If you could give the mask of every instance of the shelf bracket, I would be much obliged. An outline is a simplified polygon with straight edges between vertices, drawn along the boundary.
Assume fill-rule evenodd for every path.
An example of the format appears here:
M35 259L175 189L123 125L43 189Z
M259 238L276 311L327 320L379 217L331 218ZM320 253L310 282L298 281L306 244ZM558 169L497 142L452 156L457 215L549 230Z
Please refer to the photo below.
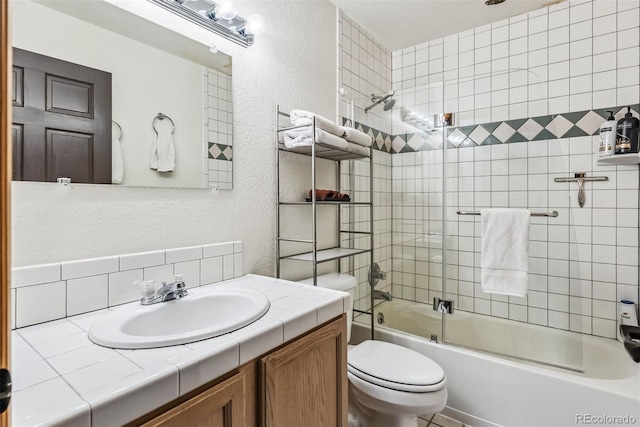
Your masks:
M587 178L586 173L582 172L580 173L575 173L573 178L555 178L554 181L557 182L577 182L579 187L578 192L578 201L580 209L584 206L586 199L586 195L584 191L584 183L587 182L604 181L608 181L608 176L588 177Z

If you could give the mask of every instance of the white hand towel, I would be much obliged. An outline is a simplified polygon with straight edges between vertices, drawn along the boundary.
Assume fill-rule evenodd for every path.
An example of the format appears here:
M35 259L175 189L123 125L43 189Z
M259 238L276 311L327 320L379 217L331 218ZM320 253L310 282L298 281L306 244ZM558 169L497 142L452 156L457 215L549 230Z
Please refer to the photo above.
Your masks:
M343 136L345 132L344 129L333 122L323 117L308 111L302 110L292 110L290 113L290 122L295 126L312 125L314 116L316 119L316 127L339 137Z
M153 138L152 145L150 163L150 168L158 171L159 172L172 172L175 168L175 148L173 138L173 130L171 125L169 126L158 126Z
M299 128L285 131L284 136L284 143L287 148L293 148L312 145L312 130L310 126L303 128ZM349 143L344 139L324 131L321 129L316 128L316 141L323 144L328 145L345 150L348 148Z
M121 141L114 135L112 138L112 184L121 184L123 180L123 175L124 171L123 164L123 157Z
M482 209L481 214L481 285L484 292L522 297L526 296L528 287L528 258L530 211L523 209Z
M354 128L350 127L341 127L345 132L343 137L348 141L366 147L370 147L372 144L372 137Z
M349 142L348 141L347 151L354 154L365 157L369 156L370 152L370 148L365 147L361 145Z

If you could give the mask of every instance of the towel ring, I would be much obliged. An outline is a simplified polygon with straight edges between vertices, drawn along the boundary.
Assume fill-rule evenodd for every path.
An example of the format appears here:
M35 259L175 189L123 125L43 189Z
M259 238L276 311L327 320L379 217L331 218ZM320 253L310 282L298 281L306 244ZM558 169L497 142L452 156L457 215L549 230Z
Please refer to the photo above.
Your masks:
M171 122L172 128L172 135L175 131L175 125L173 121L169 116L165 115L162 113L158 113L155 117L152 122L152 126L157 136L158 132L155 126L156 120L162 120L167 119Z
M124 135L122 128L116 121L112 121L112 125L115 125L119 131L118 141L122 142L122 139Z

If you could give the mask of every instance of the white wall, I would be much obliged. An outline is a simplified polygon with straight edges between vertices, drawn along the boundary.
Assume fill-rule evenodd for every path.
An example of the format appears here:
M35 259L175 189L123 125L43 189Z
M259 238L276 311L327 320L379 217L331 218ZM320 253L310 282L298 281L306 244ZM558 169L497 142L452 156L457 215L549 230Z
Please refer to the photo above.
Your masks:
M112 118L122 126L124 133L122 143L125 169L123 185L149 186L202 187L202 174L203 140L202 129L203 66L186 60L30 1L17 1L12 3L12 41L14 46L23 49L112 73ZM171 117L176 125L174 140L176 151L176 167L173 173L159 173L149 168L150 147L154 133L150 124L159 111Z
M244 272L274 274L274 209L275 203L274 180L274 107L277 102L287 109L298 108L311 109L326 117L336 117L336 10L328 1L293 2L289 1L238 1L239 12L243 16L259 12L267 21L267 29L248 50L220 40L199 28L188 28L210 43L214 40L222 50L233 56L234 160L234 190L226 191L126 188L107 186L91 186L53 187L49 184L14 183L12 198L13 265L18 266L115 254L236 240L244 240ZM308 176L308 162L297 159L292 172L301 176ZM188 24L160 9L163 18L183 27ZM154 5L147 2L118 1L120 5L128 4L135 9ZM304 185L289 180L300 188Z

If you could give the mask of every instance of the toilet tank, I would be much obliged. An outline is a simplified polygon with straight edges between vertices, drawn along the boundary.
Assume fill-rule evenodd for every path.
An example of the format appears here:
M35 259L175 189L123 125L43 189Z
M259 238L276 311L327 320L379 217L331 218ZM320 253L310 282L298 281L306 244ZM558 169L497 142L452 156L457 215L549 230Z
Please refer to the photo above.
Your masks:
M320 287L347 292L349 295L348 301L349 307L347 311L347 343L350 340L353 315L353 310L355 298L355 289L357 285L357 280L351 275L339 273L330 273L317 276L317 285ZM313 277L299 281L302 283L309 285L313 285Z

